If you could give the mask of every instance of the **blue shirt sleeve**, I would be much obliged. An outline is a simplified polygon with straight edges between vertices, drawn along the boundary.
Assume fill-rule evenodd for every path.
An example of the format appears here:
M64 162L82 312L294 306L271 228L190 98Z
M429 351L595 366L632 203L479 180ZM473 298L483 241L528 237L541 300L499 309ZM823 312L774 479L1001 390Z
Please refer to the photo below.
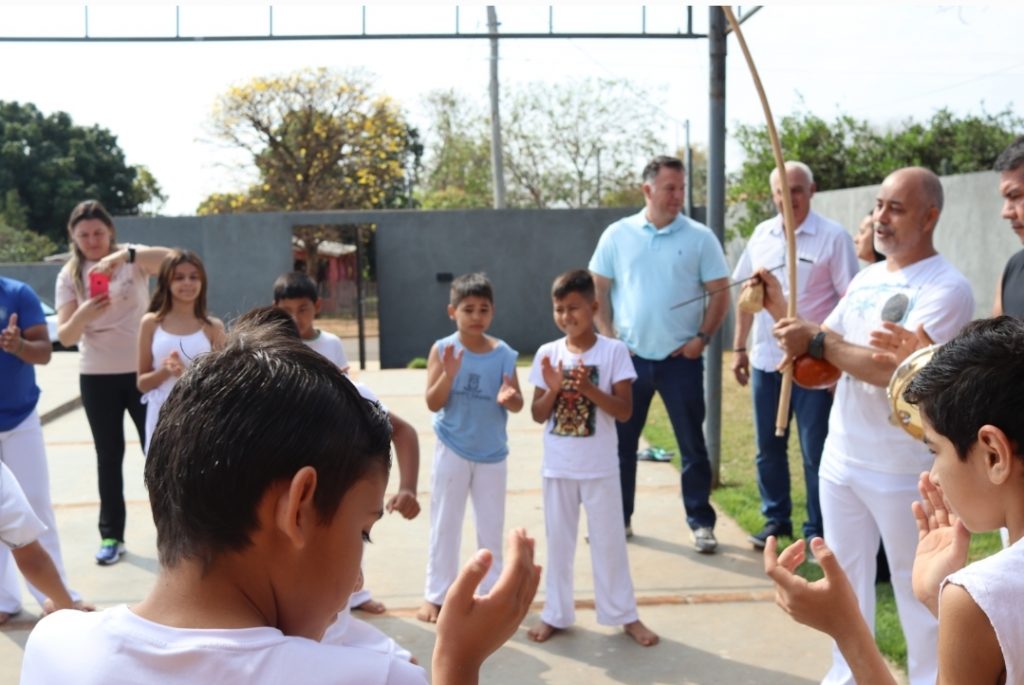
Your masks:
M613 242L611 235L613 231L614 224L603 232L588 265L588 270L603 277L614 280L615 276L614 251Z
M701 274L701 281L704 283L729 276L729 269L720 243L715 235L709 232L705 240L703 248L701 252L701 262L700 266Z
M516 364L518 357L518 352L506 344L507 352L503 373L513 377L516 372Z
M45 317L38 297L28 285L23 284L19 289L15 311L18 315L18 326L23 330L41 324L45 324ZM7 324L5 320L2 324L5 328Z

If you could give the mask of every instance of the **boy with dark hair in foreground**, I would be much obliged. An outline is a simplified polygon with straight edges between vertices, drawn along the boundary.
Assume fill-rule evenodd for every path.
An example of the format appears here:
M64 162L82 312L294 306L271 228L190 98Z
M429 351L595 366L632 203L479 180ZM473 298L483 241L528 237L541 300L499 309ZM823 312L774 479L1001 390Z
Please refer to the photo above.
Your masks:
M972 322L940 349L908 385L903 397L920 408L925 440L935 458L931 471L921 475L919 486L924 500L913 505L920 533L913 571L913 588L916 597L939 619L938 683L981 685L1024 682L1024 616L1019 609L1024 590L1024 429L1020 416L1024 406L1024 321L1005 316ZM847 577L822 539L811 542L826 577L811 584L792 573L805 557L801 540L794 543L776 558L776 540L771 537L765 551L765 571L776 583L778 604L798 621L834 637L859 684L895 683L860 613ZM1006 526L1011 546L985 559L966 565L970 533L992 530Z
M272 326L238 327L223 350L201 357L179 381L163 409L146 466L161 568L154 590L141 603L92 614L59 612L40 622L26 645L21 683L104 683L166 682L403 684L427 682L423 670L401 658L371 650L319 642L354 589L365 539L383 512L383 497L390 465L388 419L377 405L364 401L334 364ZM533 564L533 541L520 530L510 535L506 569L490 596L476 597L471 593L490 567L491 553L478 551L453 586L438 625L432 672L434 683L475 683L483 660L504 643L520 623L536 591L540 569Z

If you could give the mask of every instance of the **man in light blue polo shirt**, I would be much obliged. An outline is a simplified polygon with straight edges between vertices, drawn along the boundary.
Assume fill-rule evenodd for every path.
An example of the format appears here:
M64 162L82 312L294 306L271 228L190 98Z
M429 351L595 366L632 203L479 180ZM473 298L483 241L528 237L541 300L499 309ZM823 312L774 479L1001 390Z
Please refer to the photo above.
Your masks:
M631 350L638 377L633 386L633 412L629 421L617 424L621 483L627 536L632 535L631 518L634 508L638 443L653 395L657 391L666 406L682 455L682 498L697 551L711 554L718 546L714 535L715 513L710 504L711 472L702 426L705 414L702 352L726 316L729 305L728 269L719 240L707 227L681 214L685 185L682 161L659 155L644 168L642 185L646 207L640 213L619 220L604 231L588 267L592 271L600 305L597 315L597 325L601 334L623 340ZM676 304L702 296L708 291L706 310L699 300L673 310Z

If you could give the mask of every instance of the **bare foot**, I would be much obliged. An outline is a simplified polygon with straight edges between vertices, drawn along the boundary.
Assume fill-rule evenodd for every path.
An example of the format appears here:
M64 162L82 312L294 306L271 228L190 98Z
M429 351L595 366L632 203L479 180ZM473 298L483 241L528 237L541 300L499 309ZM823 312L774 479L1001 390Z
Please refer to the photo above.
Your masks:
M529 639L535 642L541 643L546 641L556 633L561 631L561 630L542 621L528 631L527 635Z
M431 623L436 623L442 606L427 601L426 600L418 611L417 610L416 618L421 621Z
M639 620L623 625L624 632L631 637L642 646L652 646L659 643L659 636L649 629Z
M373 614L383 614L386 610L385 606L382 602L372 599L370 599L354 607L351 609L362 611Z

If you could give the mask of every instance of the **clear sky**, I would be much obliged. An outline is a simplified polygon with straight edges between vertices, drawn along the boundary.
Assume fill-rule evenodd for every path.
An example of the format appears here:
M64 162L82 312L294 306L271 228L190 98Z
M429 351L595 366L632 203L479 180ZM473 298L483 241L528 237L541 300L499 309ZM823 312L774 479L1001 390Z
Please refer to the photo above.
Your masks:
M142 44L0 43L0 100L32 102L45 113L66 110L79 125L99 124L115 133L130 163L148 165L169 197L164 213L189 215L207 194L242 188L244 159L212 140L207 127L214 98L230 86L254 77L320 65L341 70L361 66L376 75L378 88L398 100L429 142L430 132L422 112L422 96L433 89L455 88L486 107L489 47L485 40L387 41ZM776 117L801 109L829 118L843 111L885 127L911 116L922 120L944 105L961 114L1010 108L1021 114L1024 96L1024 3L943 7L928 5L768 5L743 26ZM588 77L628 78L652 94L651 117L661 121L666 151L683 142L682 122L690 119L692 140L705 142L708 128L707 41L683 41L570 39L502 42L500 76L505 85L539 80L555 86ZM181 35L266 33L268 6L238 1L232 5L184 4L181 10ZM43 2L31 6L0 3L0 35L82 35L84 6ZM133 6L89 5L90 35L174 35L174 6L145 3ZM274 5L275 33L358 32L361 19L358 5ZM367 10L367 30L385 32L440 32L454 29L455 5L402 5L377 3ZM640 30L639 5L585 4L555 6L555 28L568 31ZM730 38L727 78L727 122L760 123L763 116L738 45ZM547 6L497 5L503 31L546 31ZM683 5L649 4L646 24L650 32L683 28ZM460 8L462 31L485 30L485 7L476 5ZM694 7L696 31L706 30L708 8ZM728 145L727 168L739 165L739 148Z

